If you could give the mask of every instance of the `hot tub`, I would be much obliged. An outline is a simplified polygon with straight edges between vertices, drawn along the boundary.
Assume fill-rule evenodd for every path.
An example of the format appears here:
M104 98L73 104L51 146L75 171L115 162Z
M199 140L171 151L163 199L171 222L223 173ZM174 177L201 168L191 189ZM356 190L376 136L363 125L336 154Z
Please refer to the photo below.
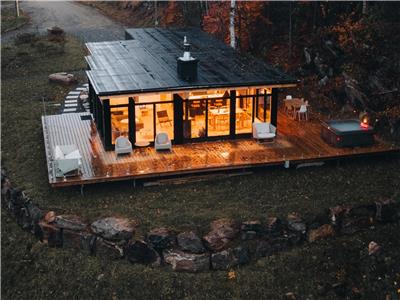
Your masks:
M360 121L356 119L350 119L346 120L333 120L325 122L322 122L321 136L324 141L333 146L338 147L352 147L372 145L374 142L374 128L368 125L361 127Z

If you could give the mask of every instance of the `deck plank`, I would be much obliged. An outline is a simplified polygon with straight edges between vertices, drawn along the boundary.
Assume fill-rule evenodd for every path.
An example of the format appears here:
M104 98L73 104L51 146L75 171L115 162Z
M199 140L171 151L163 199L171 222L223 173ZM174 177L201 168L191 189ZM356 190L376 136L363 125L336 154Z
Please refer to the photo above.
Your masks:
M287 160L297 163L347 157L375 153L383 153L396 151L400 149L380 141L370 147L342 148L334 148L324 142L320 136L320 123L315 121L307 122L300 122L292 120L280 112L278 118L278 135L274 143L260 144L251 139L244 139L196 143L180 145L174 145L171 152L156 152L153 147L139 148L133 150L131 154L117 157L114 151L105 151L100 138L97 132L92 132L91 120L81 120L81 116L89 113L76 113L47 116L42 117L43 134L44 138L48 172L49 182L54 187L89 184L98 182L157 177L171 175L199 173L209 171L240 169L262 166L282 164ZM51 159L55 145L66 145L73 144L77 145L82 156L82 172L81 176L62 178L55 178L51 169Z

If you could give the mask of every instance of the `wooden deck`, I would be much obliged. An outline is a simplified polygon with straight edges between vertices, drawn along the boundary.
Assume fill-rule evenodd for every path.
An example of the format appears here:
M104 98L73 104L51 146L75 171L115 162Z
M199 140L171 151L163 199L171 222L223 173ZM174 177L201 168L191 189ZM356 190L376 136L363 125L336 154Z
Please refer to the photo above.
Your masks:
M285 160L293 164L311 161L323 161L329 159L380 153L398 152L400 149L380 141L371 147L345 148L341 149L329 146L320 137L320 122L300 122L289 119L281 112L278 117L278 136L274 143L260 144L251 139L246 139L196 143L180 145L174 145L172 152L157 152L151 147L136 149L129 155L117 157L113 151L104 151L103 147L97 132L93 127L90 120L82 120L81 116L90 115L86 113L76 113L47 116L42 117L42 121L49 178L49 183L55 187L75 185L83 185L100 182L145 178L154 178L164 176L200 173L214 171L252 168L262 166L284 164ZM77 144L83 158L82 175L73 177L56 178L51 168L52 153L55 145Z

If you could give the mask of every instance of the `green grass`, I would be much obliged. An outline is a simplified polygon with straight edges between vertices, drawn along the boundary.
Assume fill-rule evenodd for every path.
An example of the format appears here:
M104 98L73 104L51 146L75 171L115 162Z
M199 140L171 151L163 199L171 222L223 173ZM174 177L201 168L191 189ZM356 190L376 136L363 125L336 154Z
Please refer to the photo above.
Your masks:
M2 161L15 185L23 188L41 207L61 213L71 213L81 215L89 221L109 215L120 216L136 219L140 221L139 236L152 227L165 226L178 230L197 228L200 233L207 232L210 220L222 217L231 217L239 220L252 219L264 220L271 216L285 216L288 212L296 211L307 217L339 203L368 203L383 197L394 197L398 191L400 163L398 159L388 158L350 160L313 169L287 170L280 167L260 170L251 175L203 182L133 189L131 182L101 184L85 187L85 196L81 197L79 188L52 189L48 183L41 124L42 106L41 97L45 95L50 103L59 103L67 92L69 88L51 84L46 77L52 72L68 71L78 74L83 81L82 71L85 67L84 52L80 43L69 36L61 54L49 55L40 51L33 45L3 46L1 106L2 120ZM338 271L346 271L350 282L358 285L373 299L393 290L393 285L380 283L370 274L362 281L362 269L348 265L347 257L355 257L365 249L371 238L383 244L393 258L399 260L398 225L388 225L369 232L306 246L250 264L237 271L237 280L229 281L226 272L211 272L194 275L170 272L166 267L160 269L130 264L124 261L110 261L86 256L68 249L51 249L39 246L31 235L22 231L6 213L2 212L2 292L4 299L90 299L94 298L105 299L212 299L233 298L252 299L257 298L278 299L287 292L293 291L305 297L311 293L316 298L316 285L318 281L330 281ZM335 299L335 295L330 291L326 299ZM331 253L332 259L325 264L327 253ZM23 60L16 54L25 51ZM96 280L100 274L106 274L102 280ZM384 280L392 280L396 275L391 275Z
M8 1L4 1L1 5L1 31L2 33L20 28L29 22L29 17L26 15L21 11L20 10L20 15L18 18L16 15L16 10L14 4L14 2Z

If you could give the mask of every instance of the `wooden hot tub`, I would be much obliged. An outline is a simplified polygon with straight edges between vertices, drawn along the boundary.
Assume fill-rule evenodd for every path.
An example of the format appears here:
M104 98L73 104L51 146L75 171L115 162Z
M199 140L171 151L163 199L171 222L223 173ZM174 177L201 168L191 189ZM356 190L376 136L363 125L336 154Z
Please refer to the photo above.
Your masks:
M369 126L362 127L359 120L355 119L348 119L346 120L333 120L325 122L322 122L321 135L322 139L329 144L335 147L350 147L365 146L374 144L374 131L373 127Z

